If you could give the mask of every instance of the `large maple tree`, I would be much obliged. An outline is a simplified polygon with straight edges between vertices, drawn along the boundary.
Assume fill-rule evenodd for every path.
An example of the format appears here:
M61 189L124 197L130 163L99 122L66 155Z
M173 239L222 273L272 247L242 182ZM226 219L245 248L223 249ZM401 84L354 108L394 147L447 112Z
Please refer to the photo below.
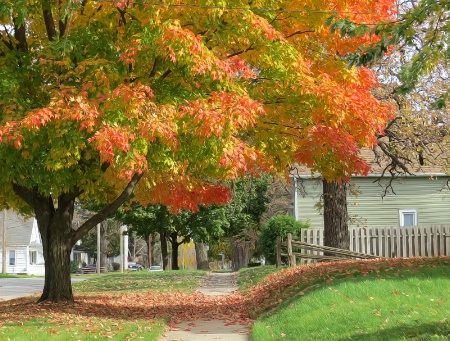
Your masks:
M340 181L357 172L366 173L369 167L359 158L358 148L375 144L375 134L382 130L389 115L389 107L376 100L369 91L377 84L375 74L366 68L346 69L342 56L375 39L367 35L350 39L333 34L323 23L332 11L355 19L379 21L392 13L392 0L340 2L274 0L216 2L207 0L179 2L170 0L159 4L129 1L51 0L13 1L7 0L0 3L0 169L3 175L0 180L0 198L2 205L35 215L43 242L46 272L45 286L40 301L73 301L69 270L70 250L77 240L119 207L131 194L142 203L162 203L177 211L180 207L195 210L198 203L225 202L229 197L228 191L217 182L257 169L282 170L295 161L305 163L328 179ZM77 229L71 227L76 198L94 199L108 205Z

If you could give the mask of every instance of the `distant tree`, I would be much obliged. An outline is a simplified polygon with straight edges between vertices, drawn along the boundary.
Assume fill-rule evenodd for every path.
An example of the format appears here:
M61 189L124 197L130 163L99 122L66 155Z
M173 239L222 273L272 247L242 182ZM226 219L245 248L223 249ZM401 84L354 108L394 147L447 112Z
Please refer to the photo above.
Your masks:
M260 224L263 215L267 210L270 199L268 193L271 181L271 177L266 175L259 177L249 175L238 179L231 184L232 194L232 198L226 209L227 218L229 222L229 227L226 234L230 241L231 258L234 270L247 267L249 262L251 249L255 249L256 243L259 237Z
M120 237L119 224L113 220L109 219L101 223L101 266L107 266L106 258L115 257L120 254ZM97 230L95 229L91 231L81 239L83 250L91 257L96 258L97 254Z

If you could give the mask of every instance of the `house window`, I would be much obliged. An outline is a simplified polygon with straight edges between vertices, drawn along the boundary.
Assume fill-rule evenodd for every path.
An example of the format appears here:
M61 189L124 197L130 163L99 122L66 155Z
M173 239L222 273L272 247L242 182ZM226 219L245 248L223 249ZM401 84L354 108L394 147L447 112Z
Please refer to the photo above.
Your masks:
M417 209L402 209L404 210L399 210L399 214L400 226L416 226L418 221L417 216Z
M37 251L30 251L29 254L29 260L31 265L33 265L37 263Z
M10 265L14 266L16 262L16 254L15 250L10 250L9 253L9 265Z

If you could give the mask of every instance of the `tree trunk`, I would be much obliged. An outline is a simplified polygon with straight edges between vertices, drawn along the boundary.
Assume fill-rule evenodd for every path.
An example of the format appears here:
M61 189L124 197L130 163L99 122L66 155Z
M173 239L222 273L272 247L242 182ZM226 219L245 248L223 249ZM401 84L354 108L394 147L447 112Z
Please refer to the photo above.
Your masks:
M119 196L112 202L83 223L76 231L72 227L75 199L83 192L76 188L71 192L60 194L57 199L58 205L55 209L52 196L39 193L38 187L29 188L12 183L13 191L33 209L42 241L45 266L45 279L43 292L38 302L48 301L57 302L74 302L71 283L70 270L70 255L72 248L79 239L117 210L131 195L136 185L145 173L135 174ZM101 167L105 170L110 166L106 164Z
M197 264L197 269L200 270L209 270L209 266L207 248L206 244L202 243L195 243L196 260Z
M170 240L172 247L172 270L179 270L178 261L178 248L180 244L177 240L178 238L178 233L176 232L172 232L170 235Z
M236 239L234 238L230 238L231 249L232 253L231 258L232 256L232 262L233 270L237 271L242 268L247 268L249 260L250 246L251 242L243 240Z
M150 268L153 264L154 266L153 253L153 234L151 233L147 236L146 241L148 249L148 265Z
M347 184L343 182L339 183L332 181L328 181L324 179L323 182L324 217L324 245L337 248L346 249L350 249L350 240L348 226L348 218L346 194L347 194Z
M37 222L43 245L43 251L45 263L45 279L43 292L38 302L48 301L57 302L63 301L70 302L74 301L71 283L70 270L70 255L72 247L76 243L71 242L72 225L74 202L72 202L55 210L51 197L37 196L34 209Z
M166 234L164 231L161 231L160 234L161 250L163 265L163 270L167 270L168 268L169 263L168 254L168 248Z
M106 269L106 273L108 271L107 254L107 243L108 245L107 236L108 225L107 221L103 221L100 226L100 267L104 267Z

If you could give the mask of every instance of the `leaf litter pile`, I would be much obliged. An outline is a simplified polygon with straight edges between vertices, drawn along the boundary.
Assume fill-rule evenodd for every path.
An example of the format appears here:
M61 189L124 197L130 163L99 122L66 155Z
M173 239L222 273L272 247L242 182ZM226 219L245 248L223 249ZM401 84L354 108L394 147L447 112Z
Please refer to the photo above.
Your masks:
M379 259L372 260L320 263L288 268L268 276L261 282L253 287L245 294L238 292L225 296L208 296L201 293L193 293L171 292L167 293L150 292L111 294L100 293L85 295L76 295L76 302L70 305L61 303L47 303L35 304L36 297L27 297L4 302L0 302L0 330L6 326L21 325L28 321L38 320L61 326L67 329L73 326L83 326L91 331L96 330L111 338L119 331L121 323L136 321L137 329L149 328L162 318L173 324L184 320L207 319L218 319L251 326L254 318L277 307L283 301L294 296L301 296L308 290L339 278L373 275L379 276L414 271L423 267L438 266L450 266L450 257L438 257L436 258ZM144 326L137 321L146 321Z

